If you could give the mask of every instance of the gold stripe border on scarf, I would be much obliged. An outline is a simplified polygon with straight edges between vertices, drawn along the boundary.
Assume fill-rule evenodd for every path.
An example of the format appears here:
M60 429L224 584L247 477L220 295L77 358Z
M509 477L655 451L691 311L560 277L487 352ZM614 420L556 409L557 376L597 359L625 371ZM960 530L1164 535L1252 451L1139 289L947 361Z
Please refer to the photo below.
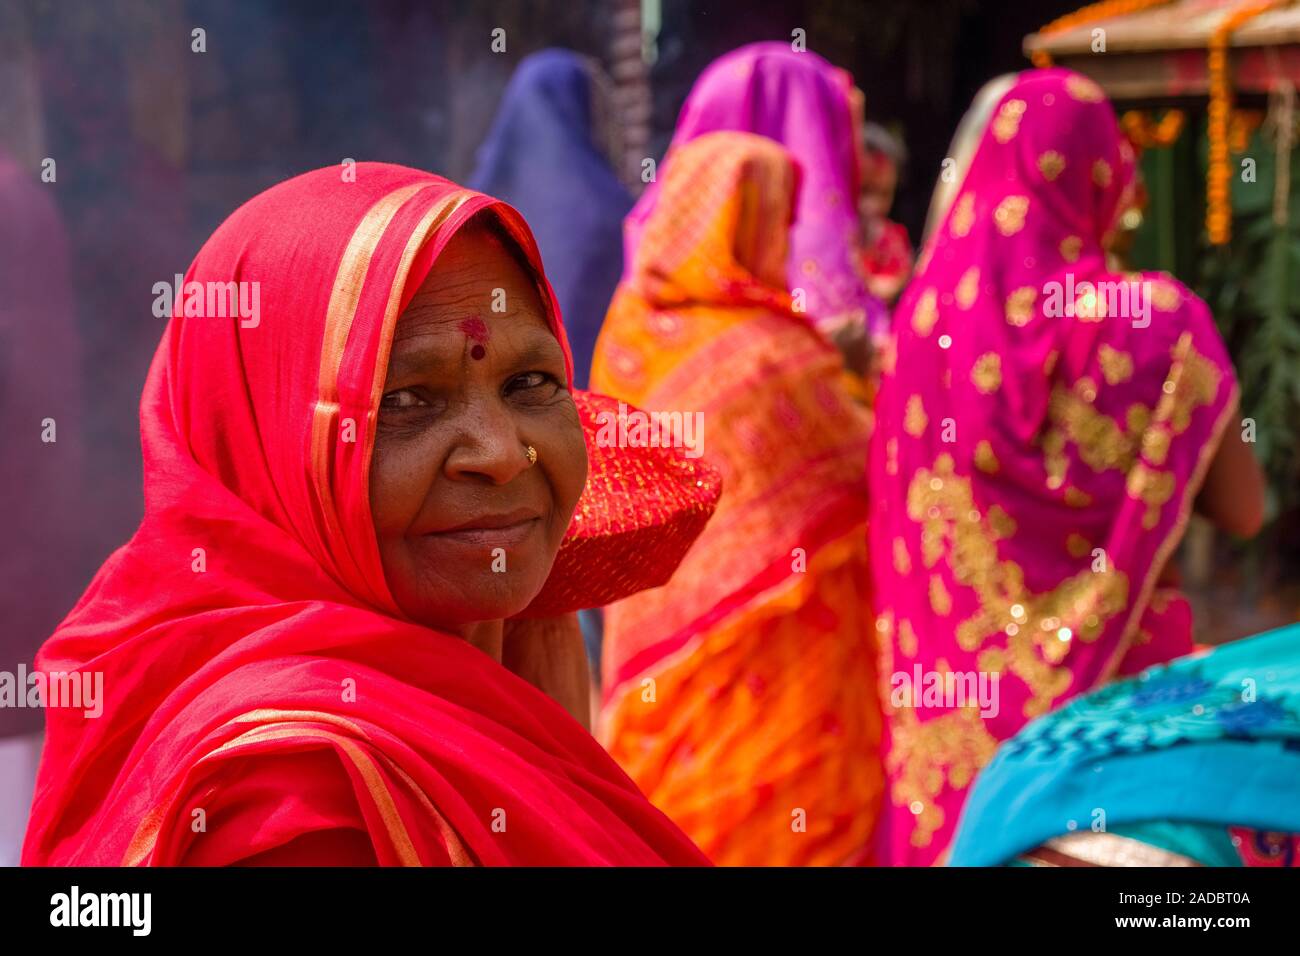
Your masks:
M398 188L378 200L365 214L348 243L337 270L327 310L309 452L311 473L329 540L342 541L341 523L334 496L332 474L334 439L337 432L339 413L338 378L360 299L375 252L398 211L417 194L436 185L432 182L421 182ZM412 261L429 236L444 224L448 218L477 193L457 188L431 207L408 238L386 302L383 332L372 388L371 415L382 389L395 315Z

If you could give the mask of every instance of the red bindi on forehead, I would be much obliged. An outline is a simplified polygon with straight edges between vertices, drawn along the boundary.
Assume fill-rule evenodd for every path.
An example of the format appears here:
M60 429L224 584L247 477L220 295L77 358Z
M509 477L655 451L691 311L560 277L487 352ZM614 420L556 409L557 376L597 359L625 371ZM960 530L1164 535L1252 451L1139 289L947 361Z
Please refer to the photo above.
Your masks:
M486 323L478 315L459 322L459 328L469 339L475 343L471 349L471 357L476 360L480 360L486 356L485 344L489 339L489 333Z

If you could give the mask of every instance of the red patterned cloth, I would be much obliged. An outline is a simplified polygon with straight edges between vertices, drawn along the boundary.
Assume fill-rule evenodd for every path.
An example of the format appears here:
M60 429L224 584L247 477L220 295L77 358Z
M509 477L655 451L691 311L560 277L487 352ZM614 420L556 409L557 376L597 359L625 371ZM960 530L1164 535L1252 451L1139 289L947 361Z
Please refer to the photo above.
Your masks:
M900 224L886 219L881 225L877 241L865 249L862 256L863 268L870 284L872 279L904 280L910 272L913 261L913 250L906 229Z

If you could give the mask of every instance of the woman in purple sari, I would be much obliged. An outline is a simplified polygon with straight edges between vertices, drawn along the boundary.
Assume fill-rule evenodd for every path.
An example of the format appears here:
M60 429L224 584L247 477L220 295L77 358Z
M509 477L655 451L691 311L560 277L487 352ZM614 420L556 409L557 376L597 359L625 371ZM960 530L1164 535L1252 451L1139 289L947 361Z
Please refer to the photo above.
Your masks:
M857 140L861 106L849 74L811 52L797 52L784 42L764 42L747 45L722 56L702 72L683 106L669 149L716 130L750 132L772 139L787 149L798 166L801 177L787 260L787 281L798 310L808 313L818 329L841 345L852 368L865 369L865 324L879 325L885 318L886 308L868 292L859 261ZM665 170L662 166L624 222L624 280L629 279L641 236L657 202Z
M1231 533L1252 534L1262 518L1260 473L1233 423L1239 390L1227 353L1204 302L1166 275L1111 272L1105 250L1135 185L1135 159L1099 86L1081 76L1060 69L1024 73L1000 96L952 205L929 240L895 317L896 345L885 354L870 461L872 570L881 642L881 691L887 714L886 768L891 790L879 832L881 862L916 865L942 862L968 788L998 746L1029 720L1112 678L1192 650L1188 603L1160 580L1194 503Z

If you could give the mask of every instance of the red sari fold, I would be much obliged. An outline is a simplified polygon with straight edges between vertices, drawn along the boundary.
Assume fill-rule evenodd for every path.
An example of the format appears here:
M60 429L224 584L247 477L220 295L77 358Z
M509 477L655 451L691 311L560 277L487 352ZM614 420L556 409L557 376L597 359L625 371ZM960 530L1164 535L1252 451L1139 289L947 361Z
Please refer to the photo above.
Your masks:
M452 234L479 212L498 219L542 275L535 245L522 219L510 207L427 173L384 164L359 164L353 182L326 168L277 185L237 210L203 247L184 279L220 299L231 282L247 308L225 319L181 300L157 351L140 406L147 514L132 540L112 556L36 660L41 671L103 675L103 716L53 706L23 858L24 864L129 865L310 863L451 864L674 864L704 861L689 840L646 800L593 739L556 702L469 644L403 618L385 584L369 510L368 473L377 407L395 320ZM541 280L554 333L565 343L553 297Z

